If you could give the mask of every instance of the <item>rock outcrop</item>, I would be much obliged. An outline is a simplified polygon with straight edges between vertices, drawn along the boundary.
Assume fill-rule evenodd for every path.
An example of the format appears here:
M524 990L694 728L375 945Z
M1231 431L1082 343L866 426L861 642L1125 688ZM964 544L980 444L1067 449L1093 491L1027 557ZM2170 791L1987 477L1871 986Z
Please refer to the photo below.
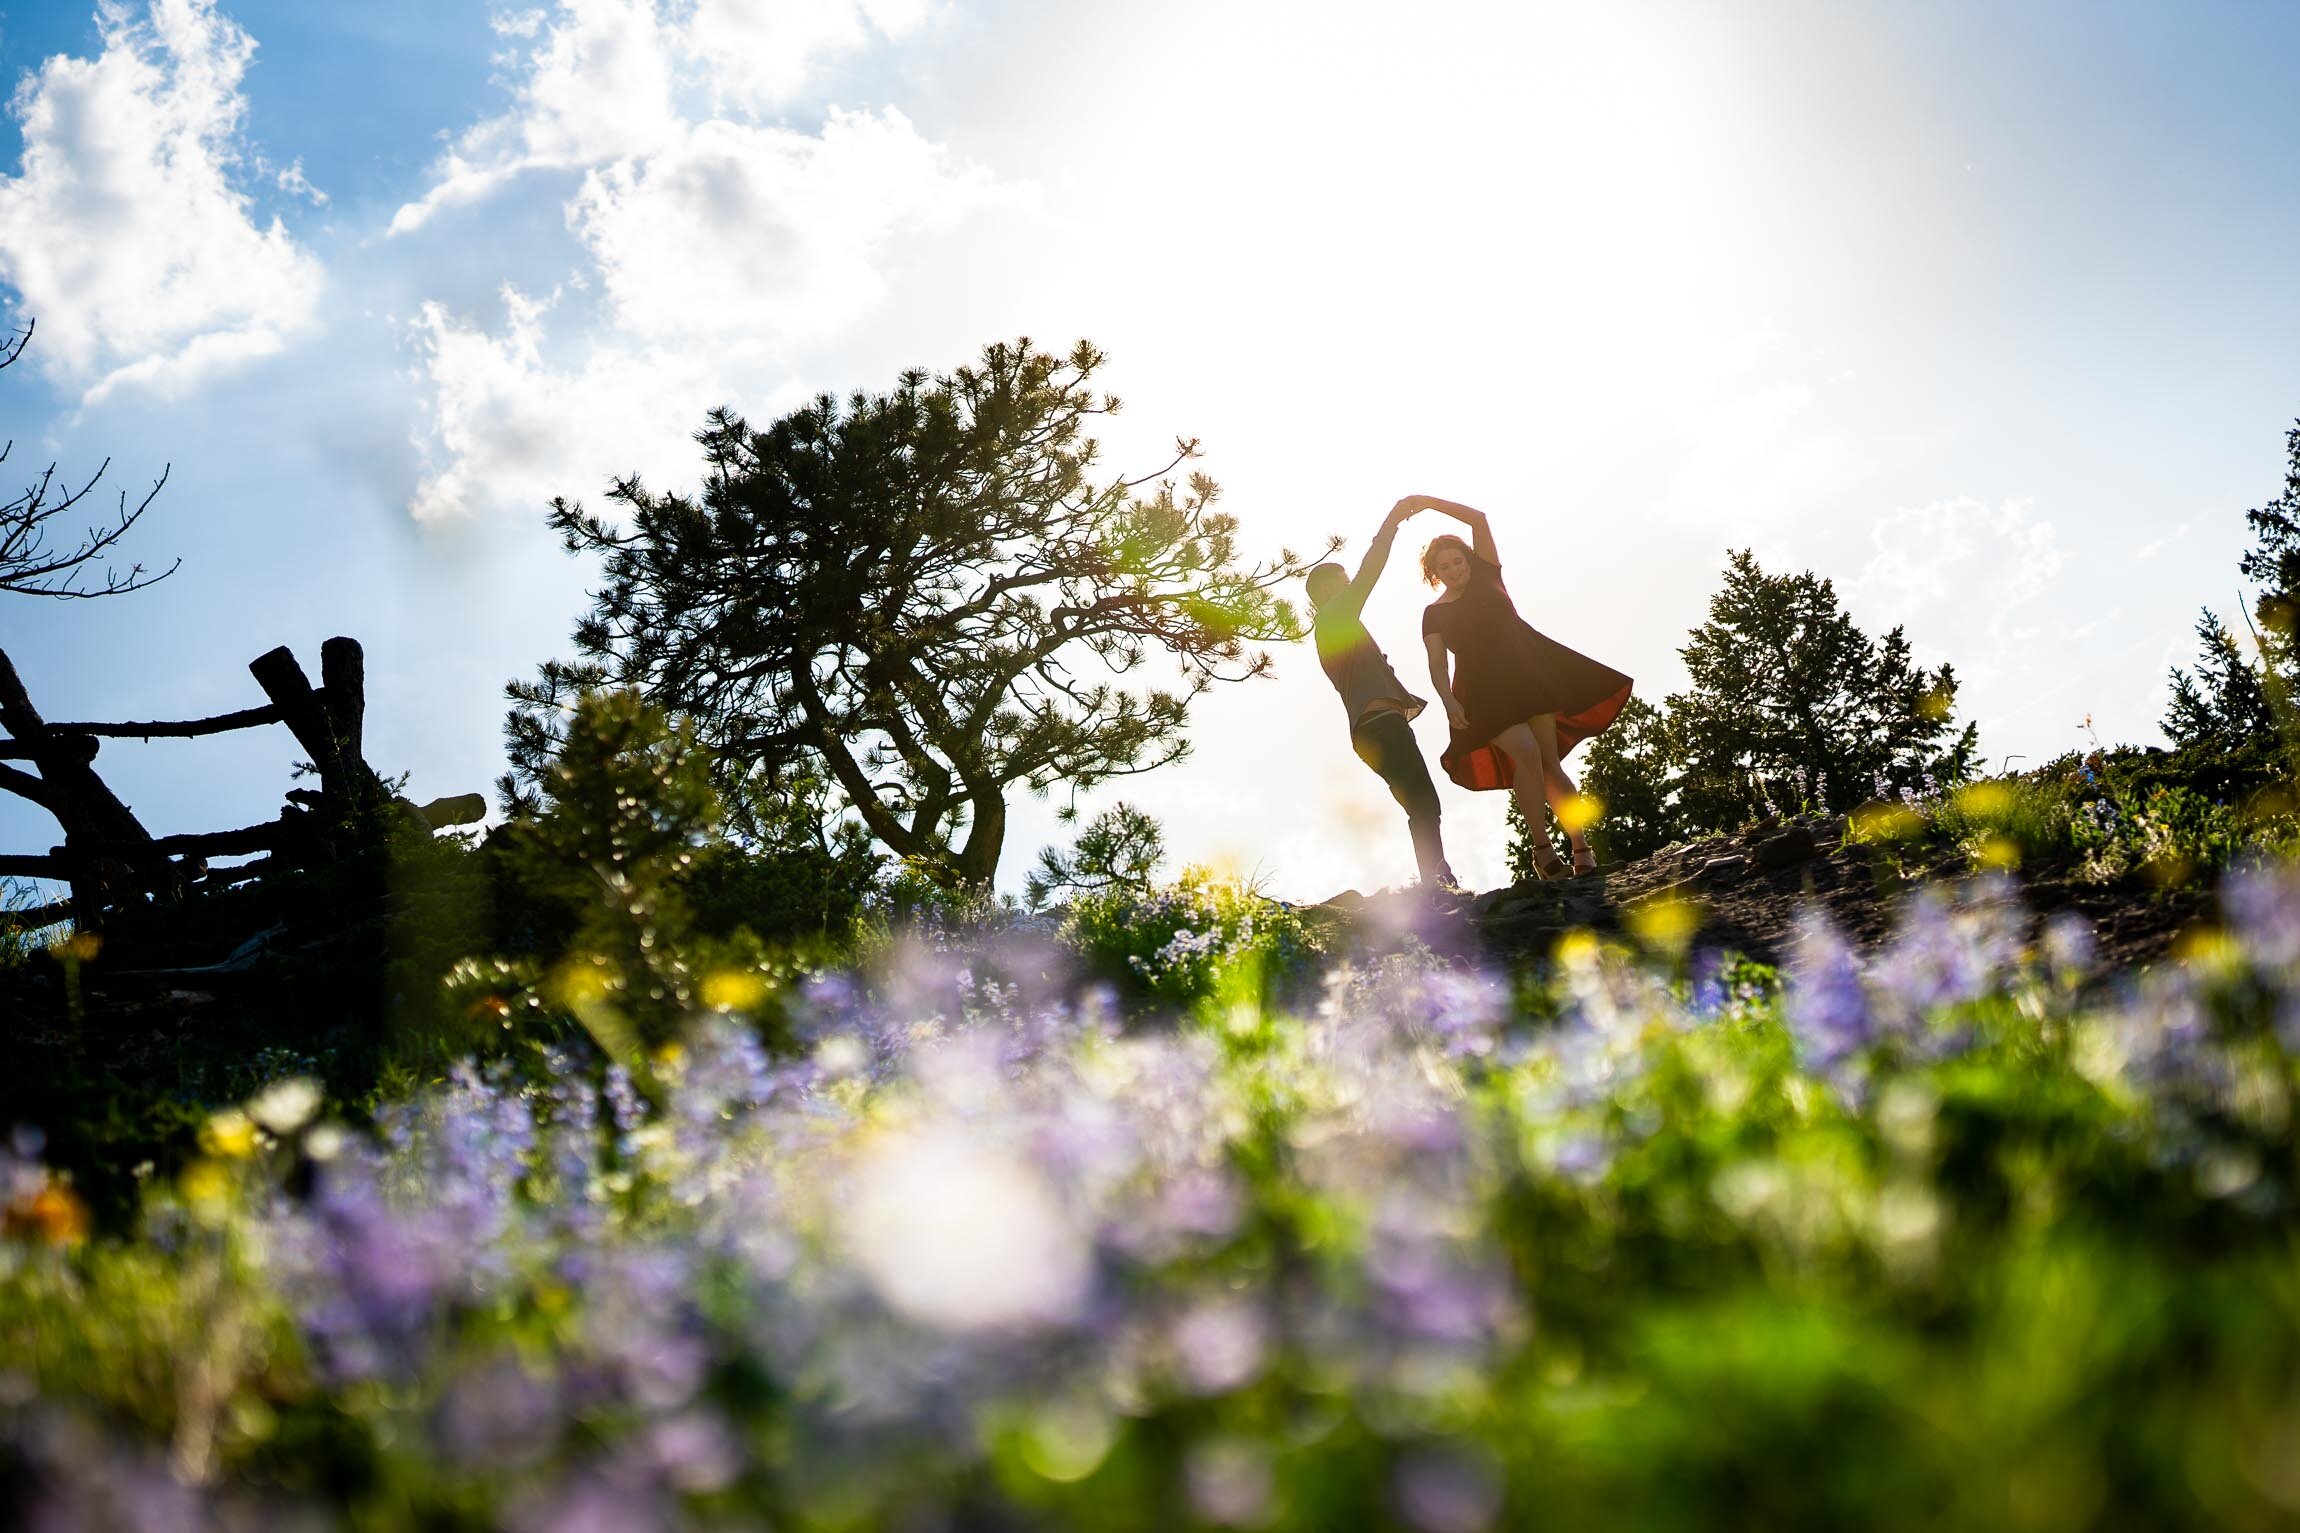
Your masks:
M1567 932L1579 929L1636 940L1641 912L1672 905L1695 947L1738 952L1767 963L1784 961L1803 913L1822 911L1859 947L1874 948L1892 932L1906 896L1920 884L1969 876L1963 855L1944 847L1866 845L1848 839L1843 816L1761 822L1736 835L1703 838L1570 878L1525 881L1455 901L1406 889L1364 896L1351 891L1322 906L1340 917L1352 943L1374 951L1410 936L1440 950L1512 964L1545 959ZM2091 924L2103 972L2127 969L2165 955L2182 933L2210 916L2212 895L2205 886L2163 890L2137 879L2106 885L2080 883L2068 867L2044 867L2018 876L2021 899L2037 921L2066 910Z

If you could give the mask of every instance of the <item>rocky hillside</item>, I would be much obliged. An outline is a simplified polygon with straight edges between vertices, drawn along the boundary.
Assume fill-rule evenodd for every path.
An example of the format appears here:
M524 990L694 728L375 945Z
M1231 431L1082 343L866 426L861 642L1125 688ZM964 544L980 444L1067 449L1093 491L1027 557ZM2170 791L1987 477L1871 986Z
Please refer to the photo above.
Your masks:
M1412 890L1366 896L1350 890L1322 906L1345 920L1361 948L1379 949L1409 935L1440 949L1510 962L1546 956L1568 930L1627 935L1638 910L1662 902L1680 902L1697 921L1692 942L1772 963L1785 959L1802 911L1820 908L1858 945L1872 949L1889 934L1907 893L1928 881L1959 880L1969 872L1962 856L1948 848L1882 848L1849 842L1842 816L1763 822L1738 835L1704 838L1571 878L1522 882L1472 896L1454 908L1432 903ZM2212 914L2208 884L2164 890L2137 878L2104 885L2077 881L2072 867L2038 867L2019 877L2022 899L2037 922L2065 910L2086 920L2094 932L2102 972L2114 973L2163 957L2183 933Z

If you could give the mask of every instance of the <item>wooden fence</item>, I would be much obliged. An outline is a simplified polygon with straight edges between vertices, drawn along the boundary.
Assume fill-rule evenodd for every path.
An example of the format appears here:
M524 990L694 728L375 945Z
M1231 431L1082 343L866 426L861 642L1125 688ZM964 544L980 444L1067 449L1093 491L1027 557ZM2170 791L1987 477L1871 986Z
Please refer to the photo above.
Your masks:
M333 854L330 833L390 798L387 786L363 758L364 664L361 646L352 639L336 636L321 646L321 684L315 688L289 648L281 646L253 660L248 667L267 703L197 721L121 723L49 722L36 710L6 652L0 653L0 788L47 809L63 830L63 842L42 855L0 855L0 875L68 881L73 894L66 901L0 914L10 925L33 928L70 918L84 925L100 924L104 911L142 897L179 898L192 890L222 888ZM289 790L280 816L271 822L227 831L154 837L101 779L93 765L105 738L190 738L276 724L285 725L316 767L318 788ZM389 800L427 830L479 821L486 811L482 795L464 794L417 807L403 799ZM261 854L253 861L211 868L208 858Z

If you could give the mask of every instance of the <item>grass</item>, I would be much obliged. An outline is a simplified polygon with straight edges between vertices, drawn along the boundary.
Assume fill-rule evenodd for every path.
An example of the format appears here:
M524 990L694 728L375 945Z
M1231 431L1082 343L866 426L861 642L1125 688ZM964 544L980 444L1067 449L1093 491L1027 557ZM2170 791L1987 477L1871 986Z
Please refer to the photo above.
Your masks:
M1933 795L1868 805L1849 818L1849 839L1887 852L1953 849L1973 871L2050 870L2096 885L2136 879L2159 888L2185 887L2209 880L2247 849L2288 855L2300 847L2300 806L2266 763L2218 761L2210 772L2169 753L2124 751L2068 755L2030 773L1976 780Z

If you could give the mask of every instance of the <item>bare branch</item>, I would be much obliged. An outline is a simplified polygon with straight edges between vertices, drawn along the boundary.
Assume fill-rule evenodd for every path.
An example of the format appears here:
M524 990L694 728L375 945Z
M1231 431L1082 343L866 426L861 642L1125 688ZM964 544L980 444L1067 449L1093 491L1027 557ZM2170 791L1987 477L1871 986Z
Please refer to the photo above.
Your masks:
M181 566L180 558L158 573L147 573L144 564L135 563L123 574L107 565L100 587L82 587L81 578L146 514L171 472L167 466L140 500L131 508L123 491L110 524L91 525L75 543L51 552L47 543L49 524L77 507L102 478L111 461L107 458L77 490L57 485L52 463L11 499L0 503L0 593L72 599L118 595L142 589L170 576ZM29 343L35 326L30 321L11 342L0 344L0 369L15 364ZM0 461L5 461L13 442L0 449Z

